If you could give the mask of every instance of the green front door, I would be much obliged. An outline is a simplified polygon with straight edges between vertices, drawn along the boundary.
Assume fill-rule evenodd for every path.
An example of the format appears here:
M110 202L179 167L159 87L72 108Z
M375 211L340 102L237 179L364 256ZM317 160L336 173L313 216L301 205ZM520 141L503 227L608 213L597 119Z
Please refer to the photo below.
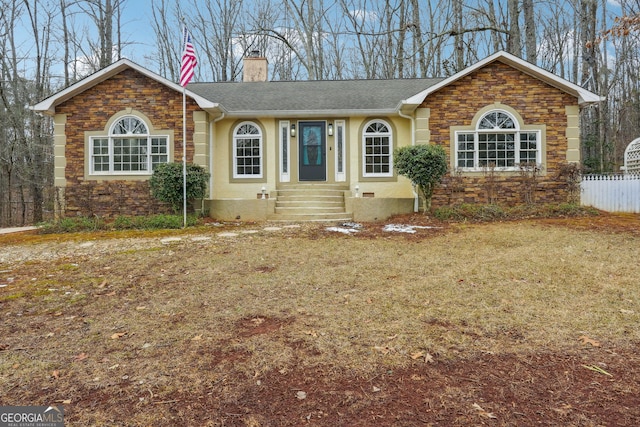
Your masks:
M298 146L299 150L299 181L326 181L326 147L325 122L318 121L298 122L299 136Z

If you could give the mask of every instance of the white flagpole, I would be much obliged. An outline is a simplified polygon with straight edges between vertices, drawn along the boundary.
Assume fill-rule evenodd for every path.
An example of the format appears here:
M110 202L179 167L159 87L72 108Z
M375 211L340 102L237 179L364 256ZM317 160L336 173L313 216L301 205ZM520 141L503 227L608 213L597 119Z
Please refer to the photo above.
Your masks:
M187 87L183 86L183 159L182 157L183 163L183 227L186 228L187 224L187 184L186 179L187 175L186 162L186 147L187 143L186 134L186 88Z

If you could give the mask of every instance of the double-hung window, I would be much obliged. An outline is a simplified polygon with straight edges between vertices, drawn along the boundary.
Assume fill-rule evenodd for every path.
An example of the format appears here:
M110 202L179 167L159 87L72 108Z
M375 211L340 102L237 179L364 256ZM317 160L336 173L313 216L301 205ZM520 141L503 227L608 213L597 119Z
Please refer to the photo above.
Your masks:
M261 130L255 123L249 122L243 122L236 127L233 134L233 178L262 178L263 174L263 152L262 145L263 143Z
M388 177L393 175L392 164L393 166L393 144L391 128L389 124L381 120L375 120L365 125L363 133L363 177Z
M518 122L511 114L501 110L494 110L483 115L477 123L475 130L471 131L455 131L455 166L463 170L478 170L489 167L493 167L503 170L517 170L519 164L541 164L541 130L525 130L521 129Z
M151 135L145 123L135 116L126 116L117 120L111 127L107 136L95 136L90 138L90 166L92 175L138 175L151 174L156 166L169 161L169 155L168 136Z

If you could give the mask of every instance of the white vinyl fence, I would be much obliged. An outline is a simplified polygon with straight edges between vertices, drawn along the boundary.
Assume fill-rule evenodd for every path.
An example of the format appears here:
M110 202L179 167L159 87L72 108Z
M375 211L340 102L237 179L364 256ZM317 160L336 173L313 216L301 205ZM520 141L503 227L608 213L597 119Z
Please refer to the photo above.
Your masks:
M640 213L640 175L632 174L617 174L613 175L583 175L581 183L581 205L586 206L591 206L605 211L614 212L619 212Z

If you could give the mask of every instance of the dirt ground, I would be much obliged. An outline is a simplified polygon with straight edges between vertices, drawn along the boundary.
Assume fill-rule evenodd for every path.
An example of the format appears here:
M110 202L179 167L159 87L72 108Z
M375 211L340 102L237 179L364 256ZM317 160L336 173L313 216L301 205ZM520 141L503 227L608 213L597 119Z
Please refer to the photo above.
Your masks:
M240 341L262 336L284 341L299 362L285 369L252 376L236 368L251 356L237 347L200 348L176 361L176 365L195 363L201 368L226 372L207 387L200 388L196 395L188 384L156 397L151 390L146 398L138 398L139 386L123 377L114 378L110 386L92 388L84 383L67 384L62 390L53 377L46 383L37 384L27 379L16 380L9 389L0 390L0 403L52 404L51 398L64 405L66 399L73 399L67 410L67 425L102 424L88 415L93 408L110 414L109 425L204 426L482 426L640 426L640 344L619 348L614 345L585 345L573 351L559 352L553 348L536 350L528 353L476 354L450 359L429 360L421 356L399 370L375 366L366 376L332 364L310 366L304 362L305 354L314 350L299 342L287 340L286 335L289 319L265 316L258 322L248 318L236 323L233 333ZM0 266L19 262L55 259L73 254L114 250L112 241L109 248L101 248L99 241L83 246L73 242L38 243L22 247L19 242L28 241L33 234L0 238L0 253L3 245L11 245L13 252L0 254ZM640 236L640 215L603 215L597 217L536 220L544 225ZM418 215L395 219L400 223L437 227L431 233L452 233L451 226ZM30 352L0 341L0 358L14 352ZM315 239L328 232L322 227L314 226L304 229L310 239ZM376 239L383 235L378 229L359 234L360 239ZM127 242L129 250L145 247L145 239ZM148 413L148 425L143 421L131 422L140 411ZM418 234L405 236L409 241L425 238ZM438 323L444 334L450 325ZM83 408L83 415L74 412L73 407ZM227 231L237 231L242 227L230 226Z

